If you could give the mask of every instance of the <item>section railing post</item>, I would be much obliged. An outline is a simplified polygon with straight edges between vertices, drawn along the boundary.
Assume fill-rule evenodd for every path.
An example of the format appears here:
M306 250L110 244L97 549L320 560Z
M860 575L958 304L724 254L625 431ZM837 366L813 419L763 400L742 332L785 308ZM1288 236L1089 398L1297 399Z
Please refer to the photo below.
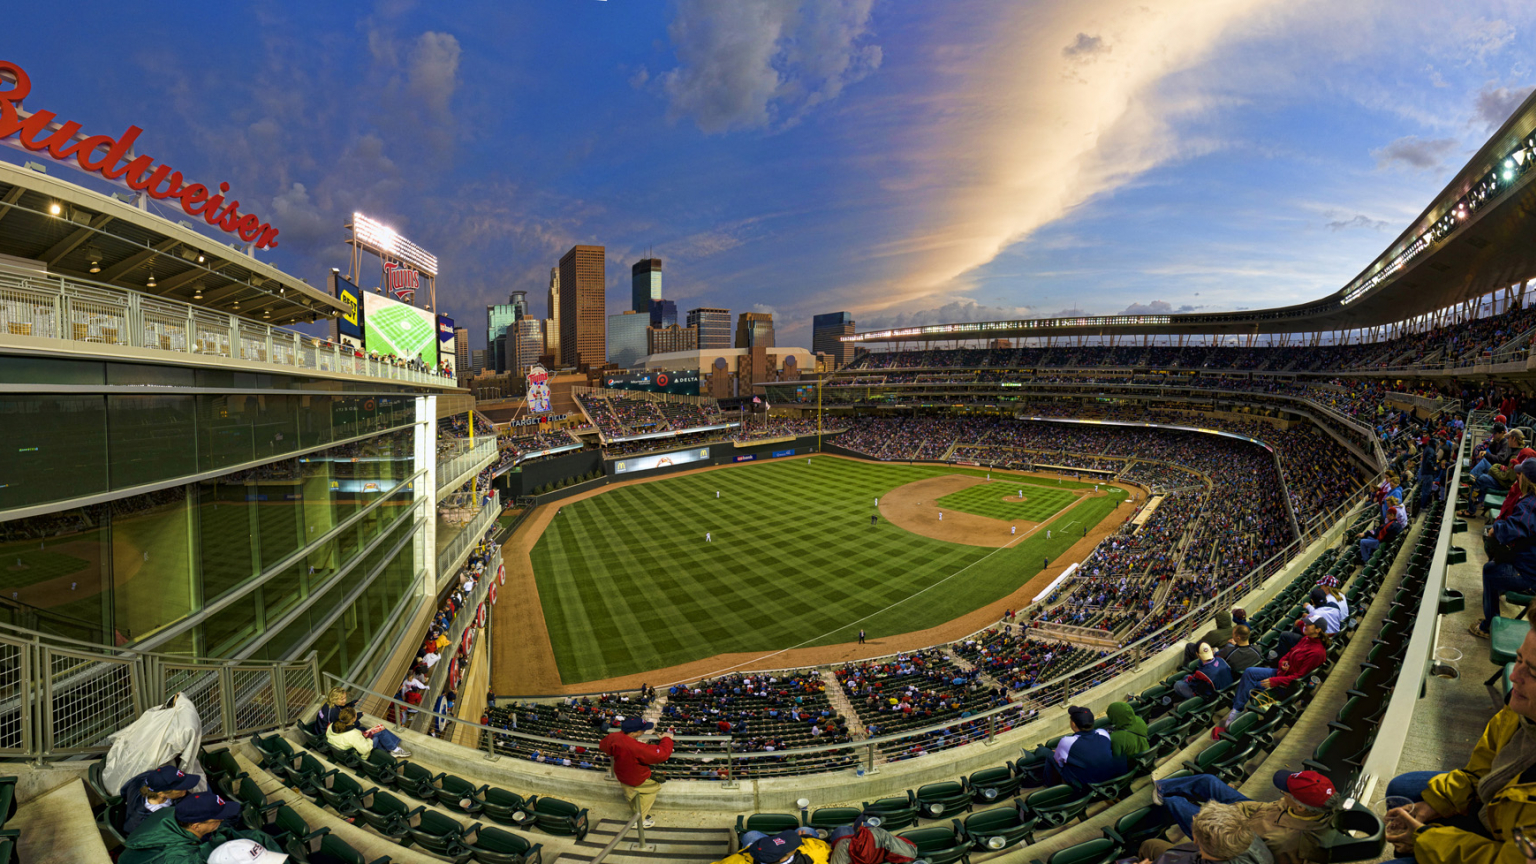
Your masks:
M489 728L481 728L480 731L485 740L487 754L484 759L491 762L498 761L500 757L495 751L494 743L495 735L494 731Z
M286 687L286 668L280 665L271 669L273 693L273 700L275 709L277 725L279 729L286 727L288 723L289 710Z
M988 715L988 731L986 743L988 745L995 744L995 735L996 731L995 726L996 714Z
M223 666L218 669L219 702L223 724L222 734L223 740L234 740L236 727L236 712L234 694L234 688L233 669L228 666Z

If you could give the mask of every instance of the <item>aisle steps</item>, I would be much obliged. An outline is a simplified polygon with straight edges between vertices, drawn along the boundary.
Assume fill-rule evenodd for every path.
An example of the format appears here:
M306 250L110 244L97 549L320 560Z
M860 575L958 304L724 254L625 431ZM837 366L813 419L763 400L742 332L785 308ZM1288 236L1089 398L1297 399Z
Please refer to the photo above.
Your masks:
M633 830L605 858L605 864L654 864L661 861L675 861L681 864L715 862L731 854L732 831L725 828L684 828L659 826L646 830L646 844L655 848L648 850L635 850L636 835ZM618 820L605 818L598 821L584 839L555 858L553 864L585 864L594 860L600 851L617 836L626 823Z

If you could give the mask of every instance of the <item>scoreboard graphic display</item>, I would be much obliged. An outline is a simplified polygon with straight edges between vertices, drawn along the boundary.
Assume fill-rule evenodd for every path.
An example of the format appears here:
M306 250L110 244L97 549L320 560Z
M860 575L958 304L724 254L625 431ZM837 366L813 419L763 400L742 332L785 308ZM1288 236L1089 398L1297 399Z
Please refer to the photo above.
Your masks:
M437 323L432 313L373 293L364 293L364 312L363 321L365 333L364 341L367 350L382 355L394 355L403 359L420 359L433 368L437 367L439 338Z
M640 456L617 461L614 467L614 474L620 474L706 460L709 458L710 450L706 447L696 449L660 454Z

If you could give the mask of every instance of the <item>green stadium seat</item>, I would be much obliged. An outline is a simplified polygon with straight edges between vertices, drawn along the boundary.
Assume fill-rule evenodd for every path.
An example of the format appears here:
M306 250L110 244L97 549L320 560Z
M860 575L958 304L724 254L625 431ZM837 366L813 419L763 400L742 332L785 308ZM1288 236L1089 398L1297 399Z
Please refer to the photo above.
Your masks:
M335 773L328 776L325 781L316 787L320 797L326 804L343 816L353 816L361 807L361 799L377 790L376 786L365 791L350 774Z
M118 790L107 790L101 777L105 760L92 763L87 772L87 785L100 801L103 808L122 800Z
M465 828L456 820L431 810L421 810L407 821L407 831L411 842L433 855L461 864L465 864L471 856L471 851L465 837ZM480 827L478 823L469 830L474 831Z
M563 836L574 836L579 841L584 839L589 830L588 811L569 802L547 797L535 797L532 801L536 824L542 830L548 833ZM797 819L788 827L794 827L799 824Z
M506 825L522 825L532 818L532 808L529 802L515 793L496 787L486 787L483 794L483 814L495 822Z
M741 836L750 831L756 831L771 835L801 827L800 819L796 816L788 814L764 813L756 813L748 815L738 815L735 830L739 846Z
M1023 802L1028 811L1040 817L1041 827L1054 827L1064 825L1084 815L1087 808L1092 799L1091 793L1087 791L1080 791L1068 785L1059 785L1036 791L1025 797Z
M1111 864L1121 853L1120 845L1114 838L1101 837L1085 841L1058 851L1047 858L1045 864ZM1037 858L1032 864L1040 864Z
M397 778L397 788L412 797L422 801L436 801L437 781L443 774L433 775L430 771L407 761L398 763Z
M370 862L349 844L339 838L328 833L309 843L293 840L285 848L292 861L302 864L353 864L391 864L389 856L382 856Z
M359 764L357 771L365 776L372 782L382 787L393 787L398 782L399 763L388 753L381 749L375 748L368 753L368 758Z
M1329 864L1340 864L1346 862L1373 861L1381 856L1386 845L1384 821L1372 811L1357 805L1340 811L1335 818L1331 830L1318 839L1323 861Z
M469 782L454 775L443 774L439 779L435 794L438 802L449 809L471 815L478 814L483 808L483 794L489 788L488 784L476 788Z
M964 833L958 820L954 820L952 828L933 826L901 832L898 836L911 842L917 847L919 859L935 864L950 864L967 861L971 845L969 839Z
M909 789L904 797L890 797L862 803L862 811L873 815L879 822L878 826L892 831L917 824L918 818L918 811L914 793Z
M1015 775L1011 764L984 770L971 774L968 780L975 802L979 804L987 804L1013 795L1020 787L1020 779Z
M1112 829L1105 829L1105 834L1119 840L1124 855L1136 855L1140 845L1145 840L1163 837L1170 825L1166 812L1162 807L1147 806L1128 813L1116 821Z
M973 807L971 790L964 779L958 781L948 781L923 785L916 790L916 799L920 813L924 818L935 819L957 812L969 812Z
M1040 820L1038 815L1028 812L1016 803L1014 807L1001 807L971 814L964 821L962 829L974 850L982 852L997 852L1022 842L1034 843L1033 833Z
M382 835L397 840L407 835L410 820L425 809L422 805L412 808L391 794L381 791L376 791L362 799L361 806L356 815L362 822Z
M860 809L852 807L831 807L821 808L811 812L804 820L805 827L816 828L824 840L827 833L836 828L852 824L862 813Z
M469 836L472 859L483 864L540 864L542 844L531 844L526 840L512 833L496 827L480 827Z

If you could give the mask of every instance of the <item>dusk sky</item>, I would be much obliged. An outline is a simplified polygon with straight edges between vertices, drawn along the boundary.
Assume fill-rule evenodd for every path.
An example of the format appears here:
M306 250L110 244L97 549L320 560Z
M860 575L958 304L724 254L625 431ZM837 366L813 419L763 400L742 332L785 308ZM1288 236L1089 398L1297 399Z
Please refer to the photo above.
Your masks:
M849 309L859 328L1142 309L1227 310L1298 302L1338 290L1400 233L1536 84L1528 48L1536 31L1536 3L1271 0L927 0L566 0L154 3L134 7L82 0L69 6L9 4L5 58L32 74L31 110L51 110L99 135L143 126L138 148L199 179L226 180L281 231L281 246L263 259L320 286L329 267L347 268L342 226L355 208L390 224L441 259L440 305L484 347L484 306L525 289L542 317L549 269L576 242L606 246L610 313L628 305L629 266L649 250L665 261L664 294L683 310L700 305L775 312L781 344L808 345L811 315Z

